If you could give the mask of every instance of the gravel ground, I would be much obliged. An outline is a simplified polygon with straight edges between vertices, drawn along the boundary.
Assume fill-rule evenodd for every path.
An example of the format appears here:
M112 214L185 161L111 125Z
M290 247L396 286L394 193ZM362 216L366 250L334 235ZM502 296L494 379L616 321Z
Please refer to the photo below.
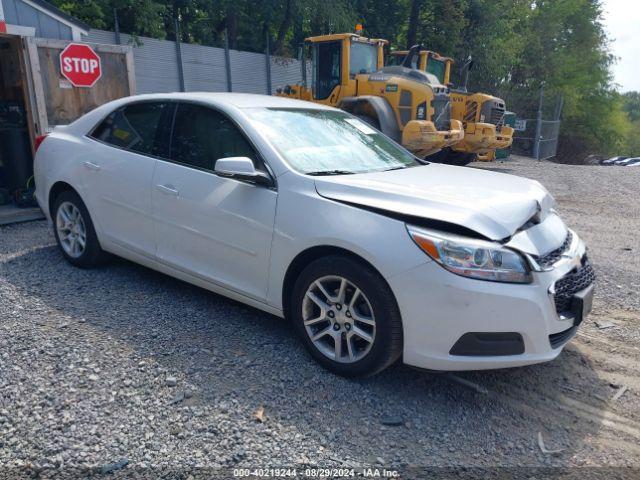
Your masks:
M538 179L555 195L561 215L587 241L599 275L594 313L558 359L546 364L516 369L453 375L426 373L398 364L367 380L346 380L322 370L310 359L285 321L120 259L91 272L71 267L62 258L45 221L0 227L0 465L2 471L49 475L72 472L129 474L135 472L172 473L207 472L207 476L231 475L233 467L296 467L299 474L306 467L384 467L396 469L406 477L418 477L420 466L485 467L496 465L515 467L640 466L640 326L640 266L637 234L640 223L640 168L559 165L516 159L507 162L473 165ZM608 321L614 325L601 330L595 323ZM540 434L548 451L540 449Z

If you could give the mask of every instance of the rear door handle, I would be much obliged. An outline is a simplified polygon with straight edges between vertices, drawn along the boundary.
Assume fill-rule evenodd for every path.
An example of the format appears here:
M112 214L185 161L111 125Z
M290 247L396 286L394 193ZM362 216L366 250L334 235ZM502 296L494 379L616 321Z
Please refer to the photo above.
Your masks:
M91 170L98 171L101 169L100 165L93 163L89 161L85 161L84 164L85 167Z
M163 193L169 195L175 196L179 196L179 191L172 186L174 185L156 185L156 188Z

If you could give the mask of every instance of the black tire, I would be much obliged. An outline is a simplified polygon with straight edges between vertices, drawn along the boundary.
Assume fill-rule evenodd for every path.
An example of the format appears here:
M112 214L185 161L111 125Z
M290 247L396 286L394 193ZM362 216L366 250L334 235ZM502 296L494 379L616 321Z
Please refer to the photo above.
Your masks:
M403 343L401 316L395 299L386 281L370 266L344 255L332 255L312 261L300 274L291 293L291 319L298 334L312 357L325 368L339 375L347 377L362 377L374 375L391 365L401 356ZM368 352L361 359L348 363L342 363L330 358L321 352L312 341L304 326L303 313L303 301L310 286L317 280L326 276L340 276L359 288L369 301L376 322L374 340Z
M73 191L65 191L56 197L53 203L52 216L54 232L55 237L61 252L66 260L73 265L82 268L90 268L95 267L103 263L109 257L102 249L100 245L89 213L84 203L77 193ZM63 203L69 202L78 209L85 227L86 237L86 243L83 251L79 256L75 257L68 254L63 247L58 233L57 222L58 211Z
M425 158L428 162L437 163L446 163L446 158L448 154L448 148L444 148L446 149L442 149L435 153L426 156Z
M473 153L457 152L450 149L443 163L451 165L460 166L465 166L477 160L477 154Z
M426 157L425 160L435 163L447 164L457 166L465 166L477 160L477 154L473 153L457 152L448 147Z

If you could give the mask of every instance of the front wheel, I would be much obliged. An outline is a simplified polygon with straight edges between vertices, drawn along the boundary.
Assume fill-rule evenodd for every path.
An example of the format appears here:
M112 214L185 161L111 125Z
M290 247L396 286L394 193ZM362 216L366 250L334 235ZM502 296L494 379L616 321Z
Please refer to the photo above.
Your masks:
M384 279L371 267L345 256L336 255L322 258L313 262L302 271L292 293L292 320L308 351L321 365L337 374L350 377L373 375L395 362L402 353L402 327L400 314L394 297Z

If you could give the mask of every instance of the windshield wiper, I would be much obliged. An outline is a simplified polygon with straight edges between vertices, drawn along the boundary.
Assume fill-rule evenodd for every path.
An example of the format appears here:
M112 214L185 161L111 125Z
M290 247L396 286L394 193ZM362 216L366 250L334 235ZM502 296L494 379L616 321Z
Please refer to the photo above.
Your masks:
M308 172L305 174L313 176L338 175L343 175L352 174L355 172L343 170L339 170L335 169L337 170L330 170L320 171Z
M408 166L404 165L402 166L394 167L383 170L383 171L387 172L385 171L401 170L399 169L411 168Z

